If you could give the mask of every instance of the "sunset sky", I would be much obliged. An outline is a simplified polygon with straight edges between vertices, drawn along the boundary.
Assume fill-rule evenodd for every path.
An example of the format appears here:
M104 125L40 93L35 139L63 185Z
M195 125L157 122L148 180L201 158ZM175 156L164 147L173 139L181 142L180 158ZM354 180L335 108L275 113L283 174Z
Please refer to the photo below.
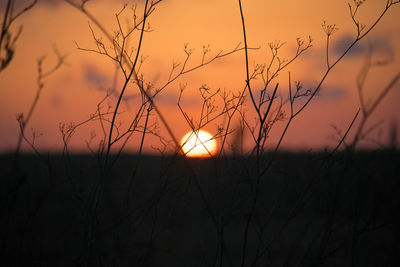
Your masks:
M82 48L94 49L95 45L88 22L89 18L62 0L42 0L32 9L16 20L12 27L14 33L22 24L23 30L16 44L15 56L8 67L0 73L0 152L15 150L19 131L16 114L27 113L36 91L37 59L45 54L44 69L51 68L56 62L53 47L68 57L62 67L44 80L45 85L36 109L26 129L26 137L32 138L32 130L40 135L35 139L35 146L40 150L61 151L63 144L59 127L60 123L81 123L96 111L97 105L104 97L106 90L112 87L116 68L115 63L105 56L77 49L75 42ZM288 94L288 71L290 71L293 87L294 81L301 81L304 88L313 90L326 70L325 56L326 36L321 26L323 20L328 24L336 24L339 30L331 37L329 54L331 63L342 53L355 37L356 30L349 14L348 1L326 0L296 0L280 1L244 0L243 5L249 46L258 49L249 51L249 63L252 70L256 64L269 63L271 56L267 43L279 40L286 43L279 51L282 58L291 58L295 52L297 36L307 41L310 35L314 45L282 72L269 89L269 93L279 81L279 95L283 100ZM337 142L333 125L344 132L359 107L356 83L356 77L361 69L369 45L374 48L373 58L377 60L393 59L389 64L372 69L366 81L365 90L366 100L374 98L400 70L400 4L392 6L379 23L330 73L319 94L290 127L282 145L283 149L314 149L333 148ZM210 46L211 51L206 55L206 60L213 57L220 51L228 52L243 42L240 14L237 1L227 0L164 0L156 6L148 21L152 31L144 33L142 54L145 58L141 72L145 80L157 88L167 81L173 63L181 63L185 60L184 44L194 49L188 64L189 68L198 65L201 61L203 46ZM180 102L186 113L195 120L199 117L202 102L199 88L205 85L212 90L220 89L236 93L244 88L246 79L244 51L241 50L181 77L164 89L154 100L178 140L190 130L177 105L181 84L187 84ZM367 127L382 121L379 127L370 137L378 137L381 131L381 142L387 143L390 124L400 120L400 84L398 83L389 93L368 122ZM111 0L91 0L84 7L111 33L118 29L115 15L123 6L123 1ZM87 143L96 148L101 136L100 122L96 121L79 127L69 143L72 151L87 151ZM117 122L122 128L127 127L127 121L137 111L140 98L137 87L131 86L126 94L132 96L122 104ZM369 0L360 7L358 19L369 28L385 8L386 0ZM132 23L131 6L135 3L138 18L142 17L144 0L129 2L121 22L123 28ZM170 138L156 113L152 111L149 122L161 137ZM162 147L158 137L150 136L144 143L144 150L151 153ZM273 148L285 122L278 122L271 132L268 145ZM244 107L249 124L254 123L255 115L248 97ZM142 134L136 133L126 147L128 151L136 151ZM223 119L210 124L205 128L214 135ZM116 89L119 93L124 81L121 73L117 76ZM94 32L106 42L106 38L94 24L90 22ZM252 140L249 133L244 132L245 146L250 147ZM259 80L254 82L253 89L258 97L261 86ZM109 103L113 108L117 99L113 96L105 102L104 109ZM236 115L231 123L234 130L238 127L240 117ZM137 47L138 34L127 45ZM2 19L6 1L1 0L0 10ZM16 9L23 7L25 1L17 1ZM369 142L363 142L364 146L377 147ZM24 151L30 151L28 146L24 145Z

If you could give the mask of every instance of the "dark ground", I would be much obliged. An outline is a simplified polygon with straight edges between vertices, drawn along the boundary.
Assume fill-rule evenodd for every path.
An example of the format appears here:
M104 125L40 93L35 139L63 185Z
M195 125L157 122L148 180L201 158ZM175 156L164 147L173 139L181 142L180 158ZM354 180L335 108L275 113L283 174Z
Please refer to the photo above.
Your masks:
M122 155L110 172L103 176L96 157L88 155L74 155L69 158L58 155L40 157L33 155L21 155L15 168L12 155L0 155L1 178L0 183L0 266L243 266L284 266L400 266L400 153L393 151L338 153L330 158L321 153L281 153L276 156L272 165L264 174L258 175L272 158L271 154L264 155L259 166L254 158L232 157L215 160L144 156L137 165L138 158L133 155ZM250 224L246 235L246 223Z

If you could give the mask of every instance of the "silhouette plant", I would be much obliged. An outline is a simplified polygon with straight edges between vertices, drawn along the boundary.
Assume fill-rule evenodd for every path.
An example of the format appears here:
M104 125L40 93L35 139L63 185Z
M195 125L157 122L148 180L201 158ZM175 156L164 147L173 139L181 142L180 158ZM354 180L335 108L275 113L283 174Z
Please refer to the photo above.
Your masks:
M6 6L4 10L3 21L2 19L0 38L0 72L6 68L12 60L14 56L15 52L15 46L17 41L19 37L22 32L23 27L21 25L18 29L16 33L12 33L12 26L18 18L31 9L37 4L38 0L34 0L32 1L17 12L15 10L15 5L16 5L14 0L7 0Z
M160 266L157 256L165 255L184 265L185 251L198 245L194 245L203 233L204 247L200 249L206 266L252 266L279 265L273 258L280 242L287 242L294 223L301 233L290 240L288 252L279 264L285 266L293 264L319 266L346 246L350 246L350 265L355 267L358 239L364 234L392 224L394 216L380 216L378 205L364 212L360 199L369 189L364 190L362 176L370 177L366 168L353 179L351 163L334 161L333 156L345 142L361 113L362 117L350 146L354 147L371 132L363 130L367 120L388 93L398 82L400 75L396 75L370 105L366 105L363 88L369 69L376 65L369 54L357 81L360 109L349 120L349 126L327 158L315 160L311 155L300 162L291 161L278 152L295 119L316 99L329 74L357 43L364 39L398 1L388 0L384 9L368 28L359 21L356 14L364 2L355 0L349 6L350 16L356 28L355 38L339 57L331 58L331 40L338 29L335 24L321 23L326 37L325 60L326 67L315 88L306 89L300 81L292 81L293 74L287 71L289 66L312 47L313 40L296 39L296 52L287 60L282 59L280 52L285 43L280 41L269 42L270 59L250 67L252 47L248 43L246 17L241 0L237 1L242 29L243 46L239 43L232 50L212 52L210 46L203 46L199 62L193 62L194 50L186 43L183 48L184 58L182 62L172 64L166 80L157 85L150 82L141 68L146 62L142 49L144 37L151 31L148 21L163 0L144 1L141 15L135 5L131 10L126 4L115 15L117 28L112 35L87 8L87 0L80 1L64 0L90 20L89 29L95 47L82 47L76 42L77 49L107 58L116 69L115 80L122 78L120 83L115 82L99 102L87 119L77 123L61 123L59 127L63 144L62 157L67 180L59 185L50 184L32 205L34 212L26 221L21 246L29 247L28 243L36 237L34 222L44 213L44 200L52 201L50 191L64 188L73 200L66 211L79 210L81 216L76 216L80 230L73 231L72 242L79 250L67 264L74 266L128 265L149 266ZM221 139L219 151L214 155L209 152L210 160L188 160L182 150L182 146L154 100L183 76L205 67L218 60L241 52L245 53L242 65L246 79L237 94L231 89L213 89L204 83L198 90L201 100L198 114L189 114L185 104L185 92L191 86L181 83L177 106L185 122L196 137L201 129L216 126L212 139ZM97 159L97 168L91 170L88 163L75 174L74 160L69 145L76 131L97 122L101 133L93 132L86 142L88 149ZM26 136L26 129L44 86L43 79L56 71L64 63L64 57L56 53L59 62L47 72L42 70L43 58L38 61L37 93L27 114L18 116L20 135L17 147L18 156L23 139L35 150L35 133L30 141ZM159 158L144 156L143 147L149 135L156 136L164 146L162 153L172 144L169 154ZM339 217L341 185L348 178L351 182L349 203L354 204L349 213ZM7 262L7 235L13 205L9 205L7 215L2 217L2 242L0 263ZM139 146L135 161L124 165L126 146L132 140L138 140ZM31 255L32 262L44 265L50 265L43 253L48 232L41 230L38 261ZM6 15L11 17L3 27L6 51L16 43L10 40L9 25L18 17L6 10ZM139 104L132 110L124 110L124 105L132 95L139 98ZM247 150L239 143L245 134L250 134L251 148ZM300 216L311 210L323 213L320 218ZM188 216L198 217L203 228L192 226ZM283 125L275 144L270 138L271 131L278 129ZM162 136L158 131L158 118L170 136ZM288 77L287 88L276 80L279 75ZM229 146L239 148L239 157L231 157ZM128 14L131 18L129 26L123 27L121 21ZM4 59L5 67L12 59L12 53ZM54 177L49 157L47 162L50 175ZM197 264L198 255L194 255L189 265ZM184 238L197 240L180 244ZM165 235L177 242L169 244ZM96 137L100 138L97 147L93 144ZM239 127L234 127L235 121L240 121ZM114 252L119 256L110 256Z
M261 162L263 149L263 144L265 144L266 132L264 125L268 116L279 86L278 82L272 91L272 97L264 99L269 82L277 75L270 75L271 78L266 80L264 89L261 91L259 100L255 99L250 77L249 56L247 48L247 35L246 30L245 17L242 6L242 1L238 0L243 36L245 47L245 58L246 86L251 100L252 106L257 114L258 130L253 138L255 142L254 147L256 154L256 164L254 177L249 177L249 179L254 181L254 189L252 192L252 202L250 212L248 213L244 232L244 239L242 253L242 262L241 266L245 266L247 261L248 242L250 225L257 211L259 196L259 191L261 179L264 178L266 173L271 166L273 160L269 160L266 164ZM274 152L277 152L292 122L310 103L315 97L320 90L328 75L335 66L347 55L349 51L373 29L380 21L386 13L392 6L400 3L400 1L396 1L388 0L384 9L373 23L368 28L357 20L357 13L359 9L365 1L360 1L354 0L353 4L349 3L349 10L351 18L356 28L356 36L351 43L339 57L331 62L329 54L330 46L329 42L333 35L338 29L335 24L328 24L324 21L322 25L326 35L326 70L315 89L302 94L298 93L301 88L298 83L296 93L292 94L290 74L289 75L289 95L290 115L275 147ZM311 46L312 39L310 37L308 43L303 49L304 42L298 39L297 43L298 47L296 54L293 59L281 67L281 63L278 56L278 64L277 73L285 67ZM283 45L280 43L276 43L269 46L273 52L271 63L275 59L278 49ZM306 101L295 110L294 106L295 99L299 97L305 97ZM252 262L252 267L266 250L258 250L255 258ZM393 87L399 77L395 77L387 88ZM266 111L262 111L261 105L267 103ZM383 96L389 90L387 89L382 92ZM269 72L267 67L267 78ZM379 96L377 103L381 100ZM372 110L376 107L374 103Z
M349 146L354 150L359 142L359 141L367 139L370 134L381 124L379 122L373 125L369 128L365 130L365 128L367 121L376 110L378 106L382 101L395 86L399 82L400 78L400 73L397 73L389 82L384 88L380 90L375 98L366 100L364 92L366 79L370 70L374 67L385 66L391 62L386 60L374 61L372 60L373 50L371 46L366 55L364 64L357 77L356 83L362 117L356 130L356 132Z

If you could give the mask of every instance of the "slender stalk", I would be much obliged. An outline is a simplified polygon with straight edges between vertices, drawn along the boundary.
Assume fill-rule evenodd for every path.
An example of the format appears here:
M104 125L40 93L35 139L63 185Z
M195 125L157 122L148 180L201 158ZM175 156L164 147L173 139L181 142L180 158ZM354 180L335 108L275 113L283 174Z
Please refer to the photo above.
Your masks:
M147 15L148 0L146 0L144 10L143 26L142 27L138 43L138 46L134 62L131 70L125 82L120 94L116 105L114 111L110 127L108 140L108 144L105 159L105 167L107 167L107 164L109 156L112 143L112 138L113 130L117 113L122 99L126 90L128 84L132 76L135 72L136 65L138 60L141 49L145 27L146 23Z
M2 46L3 40L5 36L8 31L9 23L8 24L10 14L11 2L14 0L8 0L7 3L7 5L4 11L4 15L1 32L0 37L0 52L2 48Z
M248 53L247 35L246 33L245 20L243 12L241 0L238 0L242 25L243 37L245 48L245 59L246 83L248 91L252 101L253 106L256 111L258 115L260 120L262 120L260 112L258 108L254 97L250 86L249 64Z

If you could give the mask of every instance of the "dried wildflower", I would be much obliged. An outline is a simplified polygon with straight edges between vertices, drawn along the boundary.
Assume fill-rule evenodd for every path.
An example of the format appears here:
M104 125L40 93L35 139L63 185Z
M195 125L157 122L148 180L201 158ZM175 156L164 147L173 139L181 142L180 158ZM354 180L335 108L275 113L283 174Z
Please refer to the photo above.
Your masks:
M354 3L356 7L358 7L362 5L366 0L353 0Z
M275 50L275 51L281 48L285 43L286 42L282 42L278 40L275 40L275 41L268 43L268 47L269 46L271 50Z
M326 21L324 21L323 20L322 27L327 35L328 37L332 35L336 32L338 31L338 26L337 28L336 24L326 24Z

